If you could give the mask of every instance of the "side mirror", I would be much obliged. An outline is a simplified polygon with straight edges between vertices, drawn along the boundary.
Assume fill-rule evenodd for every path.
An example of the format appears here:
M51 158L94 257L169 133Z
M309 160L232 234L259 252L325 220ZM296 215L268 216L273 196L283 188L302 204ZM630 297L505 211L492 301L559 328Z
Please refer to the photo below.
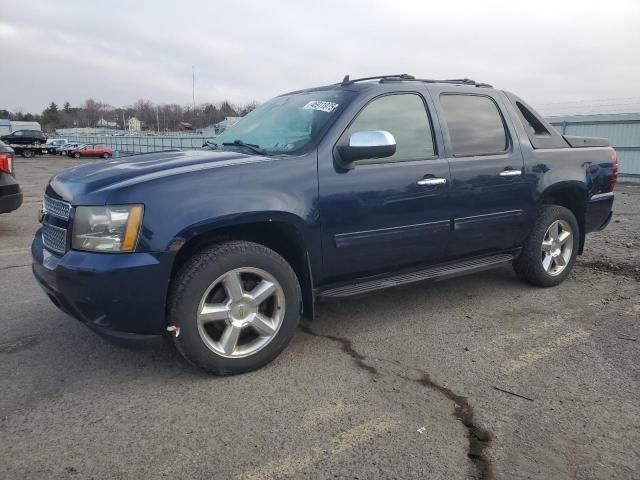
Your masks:
M345 164L349 164L355 161L367 159L384 158L394 155L396 151L396 143L395 139L389 131L375 130L371 131L361 131L351 134L348 145L339 146L337 149L341 159Z

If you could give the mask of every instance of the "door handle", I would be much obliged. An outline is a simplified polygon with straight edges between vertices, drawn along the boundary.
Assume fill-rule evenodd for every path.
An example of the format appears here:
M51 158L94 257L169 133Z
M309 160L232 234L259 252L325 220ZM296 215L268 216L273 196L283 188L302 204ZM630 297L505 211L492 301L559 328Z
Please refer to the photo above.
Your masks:
M424 178L418 181L417 182L418 185L425 186L430 186L441 185L446 184L447 181L446 178L436 177L427 177L429 178Z
M513 177L522 175L522 171L521 170L517 170L509 169L510 170L505 170L499 173L500 176L505 177Z

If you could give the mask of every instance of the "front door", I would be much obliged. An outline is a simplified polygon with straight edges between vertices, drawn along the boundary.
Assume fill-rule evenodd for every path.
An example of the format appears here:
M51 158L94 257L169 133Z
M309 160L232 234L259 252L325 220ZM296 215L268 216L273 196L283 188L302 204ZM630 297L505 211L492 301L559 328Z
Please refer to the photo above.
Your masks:
M449 169L447 160L439 156L426 101L422 94L402 92L389 94L372 99L357 115L340 137L337 145L347 144L352 133L361 131L382 130L392 133L396 142L396 152L392 157L359 161L349 169L341 168L334 158L319 158L319 185L323 256L323 278L327 281L339 281L345 278L386 272L424 263L436 263L443 258L450 230L450 217L447 203L449 188Z
M493 252L519 246L528 232L527 220L532 204L529 186L524 178L523 157L519 148L508 116L501 114L502 98L494 93L472 94L445 91L438 94L439 113L442 120L451 172L450 206L452 210L453 228L446 256L450 259Z
M25 131L16 131L11 134L12 138L10 139L10 143L19 144L26 144L30 143L28 139L26 139L24 135Z

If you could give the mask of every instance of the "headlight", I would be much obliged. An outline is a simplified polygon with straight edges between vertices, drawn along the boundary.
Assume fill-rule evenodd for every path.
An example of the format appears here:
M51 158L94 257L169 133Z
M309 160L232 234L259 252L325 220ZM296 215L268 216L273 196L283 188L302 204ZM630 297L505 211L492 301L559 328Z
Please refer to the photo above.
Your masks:
M130 252L136 249L144 209L143 205L115 205L113 206L83 206L77 207L73 226L72 249L100 252Z

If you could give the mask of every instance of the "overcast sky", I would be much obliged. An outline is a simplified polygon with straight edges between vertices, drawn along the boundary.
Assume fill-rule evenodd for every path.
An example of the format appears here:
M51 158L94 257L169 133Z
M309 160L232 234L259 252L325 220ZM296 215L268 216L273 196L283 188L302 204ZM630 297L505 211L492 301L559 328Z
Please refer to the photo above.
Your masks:
M348 72L352 77L405 72L425 78L473 78L519 94L545 113L615 110L640 110L640 0L470 1L347 1L320 0L228 1L85 1L4 1L0 18L0 108L39 112L50 102L79 104L88 97L116 106L131 104L141 97L157 103L192 103L192 64L196 73L196 102L266 100L285 91L337 82Z

